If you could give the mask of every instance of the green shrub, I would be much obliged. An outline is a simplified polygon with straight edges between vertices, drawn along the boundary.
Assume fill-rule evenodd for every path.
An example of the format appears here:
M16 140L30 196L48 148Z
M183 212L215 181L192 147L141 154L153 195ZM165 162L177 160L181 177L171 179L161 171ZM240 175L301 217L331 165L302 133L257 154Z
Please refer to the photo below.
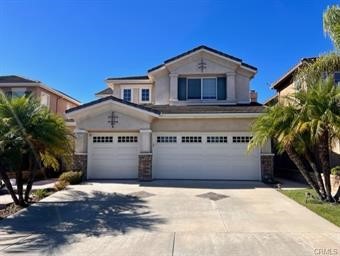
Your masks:
M82 172L73 171L70 171L62 173L58 180L59 181L65 181L72 185L81 183L82 179Z
M38 189L34 191L33 194L34 196L38 198L38 200L40 200L48 196L48 191L45 189Z
M334 175L339 175L340 177L340 166L337 166L331 169L331 174Z
M62 180L58 181L57 181L54 186L57 191L59 191L65 189L69 184L69 182Z

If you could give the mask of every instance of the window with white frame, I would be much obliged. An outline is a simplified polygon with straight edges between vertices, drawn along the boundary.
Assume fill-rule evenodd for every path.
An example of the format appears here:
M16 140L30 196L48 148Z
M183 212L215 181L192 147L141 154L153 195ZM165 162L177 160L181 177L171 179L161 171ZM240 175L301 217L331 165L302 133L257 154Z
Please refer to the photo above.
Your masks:
M177 143L177 137L175 136L157 136L157 143Z
M140 90L140 101L143 102L150 102L150 89L148 88L143 88L141 89Z
M113 141L113 137L111 136L93 136L93 143L112 143Z
M197 99L202 100L217 99L217 78L215 77L213 78L188 78L187 81L187 98L190 99Z
M202 141L202 137L200 136L182 136L181 138L181 142L184 143L201 143Z
M132 89L128 88L124 89L122 91L122 98L124 101L128 101L131 102L132 100Z
M41 96L40 100L42 105L46 106L48 109L50 106L50 95L44 92L41 92Z
M249 143L252 138L251 136L233 136L233 143Z
M228 140L227 136L207 136L207 143L227 143L228 141Z
M17 98L22 97L27 95L26 92L27 94L26 88L12 88L11 91L11 98Z
M136 136L118 136L118 143L137 143L138 141L138 137Z

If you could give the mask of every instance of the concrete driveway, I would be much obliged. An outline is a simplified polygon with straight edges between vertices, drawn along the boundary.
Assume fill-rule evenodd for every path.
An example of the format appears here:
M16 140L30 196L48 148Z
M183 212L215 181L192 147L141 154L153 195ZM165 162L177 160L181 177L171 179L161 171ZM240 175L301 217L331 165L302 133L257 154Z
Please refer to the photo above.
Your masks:
M156 181L148 183L120 182L104 183L96 182L71 187L67 191L59 192L19 213L0 222L0 254L17 254L34 255L38 254L55 255L112 255L116 256L141 255L210 255L340 255L340 229L272 189L267 187L261 183L251 182Z

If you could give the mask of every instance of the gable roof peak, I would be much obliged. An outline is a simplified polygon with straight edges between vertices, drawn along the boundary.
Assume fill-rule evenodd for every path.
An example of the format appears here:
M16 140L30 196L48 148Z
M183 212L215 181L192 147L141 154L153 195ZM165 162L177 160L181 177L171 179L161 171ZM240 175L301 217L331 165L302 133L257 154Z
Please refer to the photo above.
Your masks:
M154 67L148 70L148 72L151 72L156 70L164 66L169 63L174 61L191 54L200 50L204 50L218 55L232 60L240 63L241 65L254 71L257 71L257 68L248 64L243 62L242 59L238 58L223 52L207 46L205 45L200 45L192 49L181 54L175 56L166 60L161 64Z

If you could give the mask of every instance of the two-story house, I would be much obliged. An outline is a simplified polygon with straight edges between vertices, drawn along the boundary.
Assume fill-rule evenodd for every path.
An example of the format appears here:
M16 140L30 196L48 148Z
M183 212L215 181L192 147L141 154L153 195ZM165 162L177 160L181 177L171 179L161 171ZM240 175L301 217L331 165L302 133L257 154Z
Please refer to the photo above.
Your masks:
M82 104L77 100L70 96L58 90L52 88L46 85L40 81L34 80L29 79L21 76L13 75L9 75L5 76L0 76L0 90L8 97L20 97L26 95L32 95L37 98L39 101L53 112L58 114L65 118L65 110L76 107ZM70 124L72 125L72 121Z
M205 46L201 46L169 59L149 70L145 76L106 78L107 88L97 93L98 99L66 111L68 117L76 121L76 151L77 161L87 167L87 179L138 179L142 180L159 179L203 179L258 180L270 178L272 174L272 157L270 144L247 154L247 144L251 138L250 127L255 118L263 111L262 105L257 102L256 92L250 90L250 81L255 76L257 69L237 58Z
M300 68L307 64L316 61L316 56L311 58L303 58L294 66L290 69L271 85L271 89L274 89L276 92L275 96L269 99L265 104L269 106L277 103L278 102L284 102L287 96L296 92L298 88L294 82L294 77ZM290 161L285 154L281 156L276 156L275 163L275 167L278 175L287 175L291 177L295 177L299 175L294 164ZM340 144L339 140L335 139L332 143L332 149L330 159L331 166L335 166L340 165ZM334 72L334 81L336 85L340 86L340 72Z

